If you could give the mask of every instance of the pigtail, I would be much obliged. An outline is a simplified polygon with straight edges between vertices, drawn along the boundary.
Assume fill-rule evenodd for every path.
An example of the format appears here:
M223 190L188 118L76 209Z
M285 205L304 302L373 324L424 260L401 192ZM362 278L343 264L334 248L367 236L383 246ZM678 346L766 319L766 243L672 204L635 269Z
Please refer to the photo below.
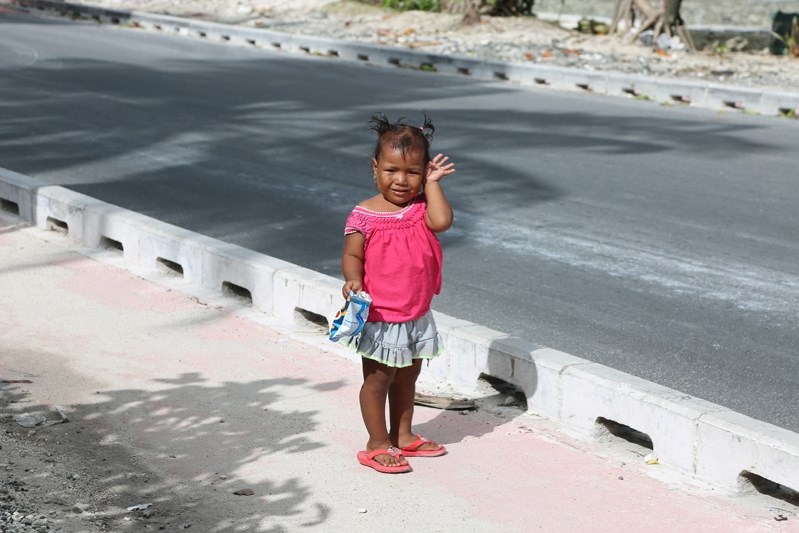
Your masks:
M379 137L381 136L392 128L392 125L390 121L387 116L379 112L377 112L372 115L370 120L368 121L369 129L375 131Z
M435 133L435 128L430 117L425 110L423 113L423 123L420 129L422 132L423 136L427 139L428 143L432 142L434 131Z

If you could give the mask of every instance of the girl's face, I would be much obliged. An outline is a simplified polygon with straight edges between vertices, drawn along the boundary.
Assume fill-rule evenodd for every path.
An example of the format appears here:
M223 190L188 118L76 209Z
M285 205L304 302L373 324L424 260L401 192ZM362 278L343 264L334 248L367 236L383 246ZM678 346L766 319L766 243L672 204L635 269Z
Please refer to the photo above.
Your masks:
M379 160L373 160L373 168L376 178L377 187L384 199L393 204L402 207L418 195L424 183L426 175L426 166L424 162L424 155L422 151L418 150L408 152L403 156L402 152L385 147L381 152Z

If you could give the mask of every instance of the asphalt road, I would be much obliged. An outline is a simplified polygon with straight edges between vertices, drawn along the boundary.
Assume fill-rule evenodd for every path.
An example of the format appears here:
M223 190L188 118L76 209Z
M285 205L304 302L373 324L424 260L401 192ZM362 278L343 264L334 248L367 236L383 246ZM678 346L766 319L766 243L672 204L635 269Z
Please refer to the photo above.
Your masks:
M459 171L443 183L456 211L455 228L441 237L445 250L445 284L435 309L628 372L799 432L799 289L797 228L799 224L799 122L683 108L665 108L648 102L551 92L400 69L383 69L324 59L212 44L140 31L34 18L0 12L0 165L160 219L337 276L343 223L352 205L372 194L370 160L373 139L365 124L372 111L419 117L421 108L431 112L438 129L433 149L450 154Z

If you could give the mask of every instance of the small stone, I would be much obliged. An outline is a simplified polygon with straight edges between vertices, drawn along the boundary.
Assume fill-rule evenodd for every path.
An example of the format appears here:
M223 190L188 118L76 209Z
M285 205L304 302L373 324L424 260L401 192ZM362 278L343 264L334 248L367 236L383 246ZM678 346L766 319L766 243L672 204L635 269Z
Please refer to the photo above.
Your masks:
M365 508L359 508L357 512L360 514L363 514L367 513L367 509Z
M254 491L252 489L246 488L242 488L244 489L240 489L233 492L234 495L246 496L250 496L254 495Z
M72 513L80 514L84 512L88 509L89 505L84 503L78 502L73 505L71 509Z

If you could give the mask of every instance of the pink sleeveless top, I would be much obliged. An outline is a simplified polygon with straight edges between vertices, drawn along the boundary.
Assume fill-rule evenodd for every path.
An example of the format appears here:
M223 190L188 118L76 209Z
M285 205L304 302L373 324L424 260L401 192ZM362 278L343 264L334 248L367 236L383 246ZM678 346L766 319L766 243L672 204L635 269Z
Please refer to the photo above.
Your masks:
M419 319L428 312L434 295L439 293L441 288L443 255L437 236L426 226L425 217L427 205L424 196L418 196L398 212L375 212L356 205L350 214L345 225L345 235L358 232L364 236L364 270L363 289L373 297L367 321L399 323Z

